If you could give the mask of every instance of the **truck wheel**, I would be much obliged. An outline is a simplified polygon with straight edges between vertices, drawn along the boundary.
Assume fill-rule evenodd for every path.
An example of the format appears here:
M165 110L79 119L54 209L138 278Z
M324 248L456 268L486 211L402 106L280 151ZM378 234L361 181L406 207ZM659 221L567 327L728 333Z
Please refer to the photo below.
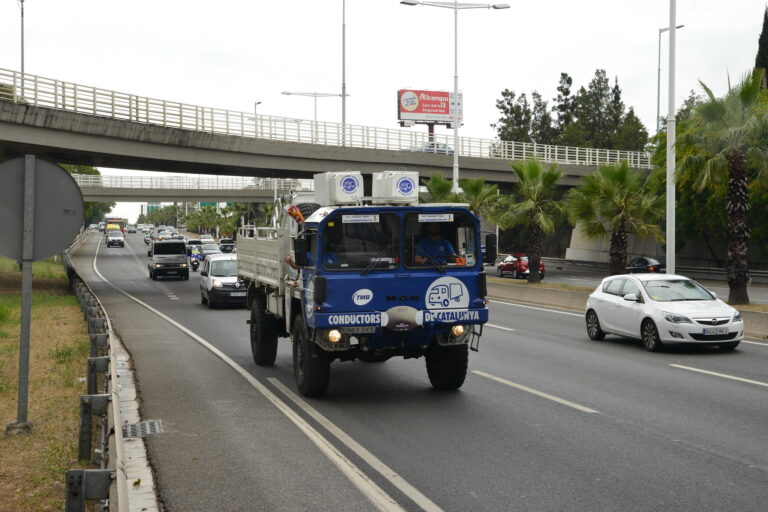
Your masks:
M293 342L293 364L295 381L301 394L308 397L319 397L326 393L329 385L330 375L330 358L326 352L321 349L308 338L304 321L302 317L298 316L294 323L292 336Z
M266 296L262 294L258 294L254 298L251 308L250 337L252 353L255 364L261 366L270 366L274 364L276 357L278 338L276 320L274 316L267 314L266 309Z
M468 365L468 346L465 344L454 346L441 346L434 344L425 353L426 365L428 376L431 383L434 388L440 390L455 390L461 387L465 379Z

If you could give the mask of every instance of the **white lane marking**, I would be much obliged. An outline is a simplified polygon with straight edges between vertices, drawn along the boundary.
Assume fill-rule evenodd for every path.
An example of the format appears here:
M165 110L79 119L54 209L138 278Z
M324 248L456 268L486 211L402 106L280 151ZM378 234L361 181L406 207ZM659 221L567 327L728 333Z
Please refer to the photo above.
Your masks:
M573 313L564 311L532 306L514 303L501 301L494 299L491 300L492 303L508 305L522 308L533 309L547 312L563 314L564 315L574 316L582 318L585 315L581 314Z
M486 323L485 326L488 327L512 332L516 330L515 329L497 325L493 324Z
M374 482L326 439L270 390L228 356L210 343L190 330L159 311L113 284L99 272L96 263L98 252L97 247L92 266L95 273L110 287L155 314L183 332L218 357L236 371L300 429L318 448L373 504L376 508L384 512L395 511L399 512L404 510L399 504Z
M386 465L374 455L362 446L305 401L293 392L277 379L271 377L266 379L310 416L314 419L357 455L389 481L393 485L423 509L428 512L442 512L442 509L401 477L392 469Z
M676 364L670 364L670 366L677 368L719 377L723 378L747 383L765 387L768 387L768 383L739 377L731 375L714 372L695 368Z
M768 343L757 342L753 341L746 340L742 340L742 343L745 343L755 345L763 346L768 347Z
M578 410L582 412L593 414L600 414L599 411L586 407L580 405L528 387L510 381L481 371L473 370L472 373L501 383L532 394Z

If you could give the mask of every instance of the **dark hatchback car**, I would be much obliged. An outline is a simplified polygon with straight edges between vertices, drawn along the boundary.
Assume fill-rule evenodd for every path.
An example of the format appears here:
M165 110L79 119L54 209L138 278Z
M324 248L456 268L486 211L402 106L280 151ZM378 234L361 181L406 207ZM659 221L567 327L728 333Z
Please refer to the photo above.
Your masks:
M219 246L222 253L233 253L235 250L235 241L231 238L221 238L219 241Z
M656 259L644 257L639 257L634 259L627 265L626 269L628 273L666 273L666 268L665 264L661 263Z

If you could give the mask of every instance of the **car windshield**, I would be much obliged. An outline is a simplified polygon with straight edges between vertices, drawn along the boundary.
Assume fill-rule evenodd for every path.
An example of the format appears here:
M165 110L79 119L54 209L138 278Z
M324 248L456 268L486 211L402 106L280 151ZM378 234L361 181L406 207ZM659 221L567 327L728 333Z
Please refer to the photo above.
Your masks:
M325 268L331 270L362 270L370 267L378 269L392 269L398 265L399 243L399 219L396 215L387 213L369 214L357 214L341 212L330 218L321 231L322 243L322 252L321 257Z
M661 302L674 301L689 301L714 300L714 297L705 289L695 282L687 279L666 279L662 280L654 280L644 281L643 285L646 291L652 300Z
M475 266L478 260L478 249L475 238L475 224L471 217L462 211L452 213L416 213L407 215L405 225L405 263L408 268L420 268L434 266Z
M237 264L236 260L224 260L220 261L215 261L211 263L210 274L211 276L222 277L233 277L237 275Z
M108 236L113 237L123 237L123 233L121 231L113 230L108 233Z
M218 251L219 249L218 245L206 243L207 244L202 244L201 248L202 248L203 251L209 251L207 252L214 251Z
M186 246L182 243L158 243L154 245L153 254L167 255L186 254Z

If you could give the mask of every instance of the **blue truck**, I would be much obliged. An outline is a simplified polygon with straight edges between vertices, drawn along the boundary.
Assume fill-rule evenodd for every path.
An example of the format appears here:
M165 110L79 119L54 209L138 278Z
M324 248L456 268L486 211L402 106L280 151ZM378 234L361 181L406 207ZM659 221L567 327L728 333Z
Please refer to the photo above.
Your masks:
M410 172L390 171L373 174L373 196L364 197L362 176L356 172L316 174L314 194L293 194L277 200L271 227L242 226L237 236L238 276L247 285L251 348L256 365L274 365L279 337L292 339L294 375L299 391L306 396L321 396L329 389L331 361L383 362L392 357L425 358L428 377L433 387L443 390L459 389L466 377L469 349L477 349L484 324L488 319L486 280L482 259L496 260L496 237L490 234L485 241L486 254L482 255L479 219L462 204L418 204L418 174Z

